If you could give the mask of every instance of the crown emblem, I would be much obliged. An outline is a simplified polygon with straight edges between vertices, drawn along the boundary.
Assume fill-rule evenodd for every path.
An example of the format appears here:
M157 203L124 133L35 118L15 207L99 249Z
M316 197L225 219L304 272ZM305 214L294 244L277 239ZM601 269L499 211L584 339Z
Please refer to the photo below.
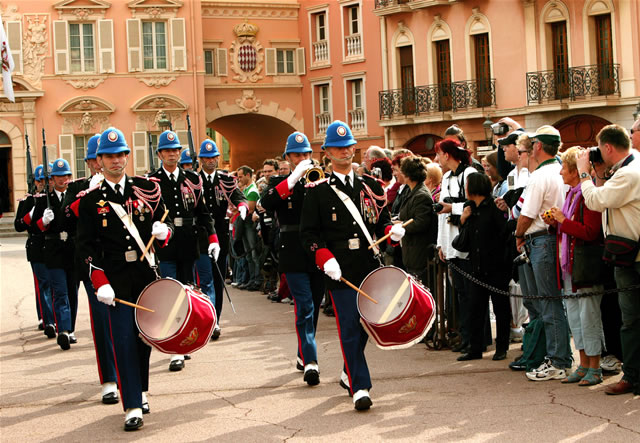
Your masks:
M111 131L108 135L108 138L111 142L115 142L117 140L118 136L116 132L115 131Z
M172 132L171 134L171 132L167 134L167 139L170 141L174 141L175 137Z
M343 126L339 126L336 131L339 136L345 136L347 132L345 127Z
M255 37L259 29L256 25L248 23L247 18L243 23L236 25L233 29L235 34L239 37Z
M295 137L296 142L301 143L304 141L304 137L300 134L297 134Z

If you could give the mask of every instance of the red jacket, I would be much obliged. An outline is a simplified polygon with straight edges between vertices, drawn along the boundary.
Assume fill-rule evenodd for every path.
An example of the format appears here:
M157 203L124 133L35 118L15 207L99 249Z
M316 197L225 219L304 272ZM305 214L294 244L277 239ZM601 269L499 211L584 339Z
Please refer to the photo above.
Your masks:
M572 216L565 219L563 223L558 223L556 235L557 235L557 278L559 287L562 288L562 278L560 253L560 249L562 234L565 233L569 235L570 253L569 257L570 259L569 268L572 273L574 252L576 244L602 244L603 240L601 212L592 211L586 207L584 199L581 195ZM572 292L585 286L576 287L572 282ZM581 220L581 212L582 210L583 219Z

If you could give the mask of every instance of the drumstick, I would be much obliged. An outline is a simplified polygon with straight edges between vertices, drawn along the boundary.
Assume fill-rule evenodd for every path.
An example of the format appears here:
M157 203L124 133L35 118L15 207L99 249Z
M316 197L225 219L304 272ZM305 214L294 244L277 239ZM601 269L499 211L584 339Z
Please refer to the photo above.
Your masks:
M372 302L376 304L378 303L378 302L367 294L351 283L343 277L341 275L340 280L343 282L348 286Z
M153 241L155 238L155 236L152 236L149 241L140 259L140 261L144 261L145 256L152 245ZM169 212L169 211L170 210L166 209L160 221L162 223L163 223Z
M140 305L116 298L114 298L115 301L122 304L149 312L154 313L155 311L153 310Z
M381 243L388 239L391 235L391 233L389 233L379 239L367 248L370 249L371 249ZM412 219L407 220L406 222L402 224L402 227L405 227L414 221L413 217Z

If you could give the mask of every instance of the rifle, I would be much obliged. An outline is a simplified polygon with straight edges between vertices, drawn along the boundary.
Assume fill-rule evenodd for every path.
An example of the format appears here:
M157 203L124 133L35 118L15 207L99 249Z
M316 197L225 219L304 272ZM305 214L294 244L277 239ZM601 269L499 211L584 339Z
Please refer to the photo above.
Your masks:
M149 174L151 174L156 171L155 170L154 158L155 156L153 148L152 135L150 132L148 135L148 147L149 169Z
M49 193L49 179L50 175L49 170L48 156L46 142L45 134L45 130L43 127L42 132L42 137L43 143L42 147L43 167L43 171L44 189L47 201L47 208L51 208L51 205Z
M35 194L36 190L34 173L33 172L33 168L30 149L30 145L29 141L28 134L25 134L26 150L26 171L28 190L29 194Z
M193 162L193 171L197 173L198 167L198 162L194 147L193 139L192 135L190 117L188 113L186 117L188 128L188 135L187 133L189 149L190 156Z

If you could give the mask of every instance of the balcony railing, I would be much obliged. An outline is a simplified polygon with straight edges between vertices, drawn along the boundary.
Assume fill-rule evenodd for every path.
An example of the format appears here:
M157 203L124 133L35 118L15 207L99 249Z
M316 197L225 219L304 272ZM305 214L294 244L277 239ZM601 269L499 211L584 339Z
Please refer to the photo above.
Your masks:
M460 110L492 106L496 104L495 95L495 79L475 80L453 82L449 84L439 84L400 89L379 91L379 110L381 120L401 116L426 114L451 110L455 112Z
M317 123L317 132L319 135L323 135L327 132L326 131L332 120L331 118L331 114L327 112L325 112L316 115Z
M327 40L322 40L313 42L314 54L314 64L322 64L328 62L329 59L328 54L328 44Z
M350 126L353 131L363 131L365 128L365 113L363 108L357 108L349 111L350 119Z
M375 9L398 5L403 4L405 4L409 2L409 0L375 0Z
M346 43L346 57L349 58L359 57L362 56L362 42L360 34L354 34L349 36L345 37Z
M527 104L548 102L567 98L573 100L599 96L620 95L619 80L619 64L610 65L593 65L569 68L565 71L550 70L546 71L530 72L526 74L527 94Z

